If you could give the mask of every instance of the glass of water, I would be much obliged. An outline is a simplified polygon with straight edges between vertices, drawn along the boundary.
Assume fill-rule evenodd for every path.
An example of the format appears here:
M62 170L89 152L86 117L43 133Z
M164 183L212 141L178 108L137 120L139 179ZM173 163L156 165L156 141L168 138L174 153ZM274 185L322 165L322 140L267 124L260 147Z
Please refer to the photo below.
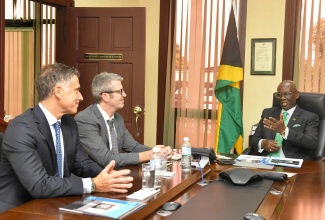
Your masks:
M154 166L150 165L150 163L145 163L143 164L142 165L142 189L153 190L155 186L155 170Z
M167 162L168 154L167 149L160 149L159 153L160 155L160 159L161 157L162 163L161 172L166 172L167 170Z

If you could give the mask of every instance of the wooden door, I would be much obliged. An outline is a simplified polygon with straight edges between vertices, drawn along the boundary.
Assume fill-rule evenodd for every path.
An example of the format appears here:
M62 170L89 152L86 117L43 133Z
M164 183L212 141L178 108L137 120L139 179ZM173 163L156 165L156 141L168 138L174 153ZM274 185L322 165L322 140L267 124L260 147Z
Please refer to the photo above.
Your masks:
M144 100L145 76L145 8L73 8L67 8L67 32L66 37L67 64L74 66L80 71L81 75L80 79L81 91L84 99L80 104L78 111L82 110L94 102L91 92L91 83L94 75L103 72L112 72L120 74L124 79L122 83L126 93L125 103L124 108L117 111L124 116L126 127L132 135L138 142L143 143L144 117L143 113L145 104ZM137 106L141 108L142 112L136 121L134 110Z

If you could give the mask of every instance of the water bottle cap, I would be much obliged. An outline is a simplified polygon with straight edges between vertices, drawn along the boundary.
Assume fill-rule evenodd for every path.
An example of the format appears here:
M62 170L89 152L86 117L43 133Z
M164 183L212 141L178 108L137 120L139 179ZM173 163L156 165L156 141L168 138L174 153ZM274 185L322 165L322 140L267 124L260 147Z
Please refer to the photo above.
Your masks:
M184 137L184 141L188 142L189 141L189 137Z

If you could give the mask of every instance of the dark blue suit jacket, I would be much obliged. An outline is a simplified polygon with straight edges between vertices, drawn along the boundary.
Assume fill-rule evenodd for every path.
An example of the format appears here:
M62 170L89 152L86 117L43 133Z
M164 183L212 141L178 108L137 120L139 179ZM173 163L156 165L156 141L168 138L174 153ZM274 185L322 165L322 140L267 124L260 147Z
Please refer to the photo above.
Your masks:
M0 212L27 202L35 198L44 198L77 195L83 195L83 185L81 177L95 177L102 169L94 162L89 158L80 145L78 129L76 122L70 115L64 115L61 119L61 128L63 136L64 146L64 179L59 178L58 174L55 149L52 136L48 122L43 112L38 105L33 109L29 109L23 114L13 119L7 127L3 142L0 166ZM71 176L71 172L77 176Z
M289 129L289 134L287 140L283 140L282 147L284 155L289 158L296 158L308 160L314 160L315 148L317 147L319 119L318 115L308 111L301 109L298 104L290 119L287 126ZM266 128L264 128L263 119L271 117L275 118L279 120L281 112L281 108L277 107L272 108L264 109L262 113L261 119L255 132L250 141L250 146L257 150L260 139L274 139L276 134L277 133ZM262 155L267 155L269 152L263 151Z

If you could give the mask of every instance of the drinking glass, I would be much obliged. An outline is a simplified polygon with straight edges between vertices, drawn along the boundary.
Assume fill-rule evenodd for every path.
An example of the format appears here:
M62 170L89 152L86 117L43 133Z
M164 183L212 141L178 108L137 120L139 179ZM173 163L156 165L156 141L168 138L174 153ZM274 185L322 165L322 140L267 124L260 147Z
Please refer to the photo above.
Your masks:
M148 163L144 163L143 165L142 163L142 189L154 190L155 180L155 170L154 166L153 166Z

